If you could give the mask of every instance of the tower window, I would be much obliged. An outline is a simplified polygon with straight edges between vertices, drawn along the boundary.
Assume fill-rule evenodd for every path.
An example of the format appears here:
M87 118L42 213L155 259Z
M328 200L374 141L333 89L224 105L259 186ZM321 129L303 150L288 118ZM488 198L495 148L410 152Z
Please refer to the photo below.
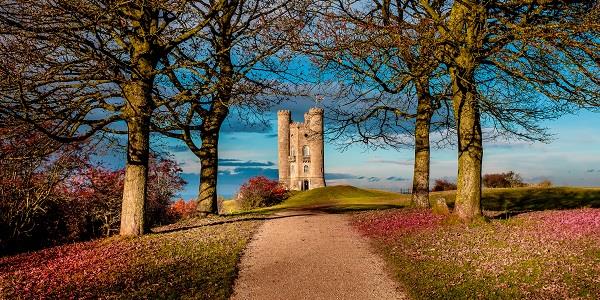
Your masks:
M304 147L303 145L302 153L303 151L303 156L308 157L306 156L310 156L310 152L309 147L305 145Z
M293 147L291 147L291 151L289 152L291 152L291 156L295 156L296 155L295 150L295 148Z
M295 169L294 165L291 165L290 168L290 175L293 175L295 171Z
M306 165L304 167L304 172L305 174L308 173L309 169L309 167L310 166Z

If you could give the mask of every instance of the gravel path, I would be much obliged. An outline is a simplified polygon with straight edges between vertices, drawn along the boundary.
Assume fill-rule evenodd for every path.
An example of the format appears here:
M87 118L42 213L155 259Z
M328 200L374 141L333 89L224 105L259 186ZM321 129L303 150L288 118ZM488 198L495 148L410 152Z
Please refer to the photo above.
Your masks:
M345 215L335 214L296 212L288 212L264 223L254 237L241 260L240 273L236 282L232 299L259 299L263 300L274 299L405 299L395 284L385 271L383 261L373 253L366 240L351 228Z

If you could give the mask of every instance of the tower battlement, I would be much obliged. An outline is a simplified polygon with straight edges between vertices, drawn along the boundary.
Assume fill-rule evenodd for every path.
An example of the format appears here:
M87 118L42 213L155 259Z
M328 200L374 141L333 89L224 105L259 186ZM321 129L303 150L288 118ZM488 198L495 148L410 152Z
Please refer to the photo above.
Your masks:
M291 115L289 110L282 110L278 111L278 155L279 181L291 190L306 190L325 186L324 173L324 157L323 116L324 110L321 108L311 108L304 116L305 119L303 123L291 121Z

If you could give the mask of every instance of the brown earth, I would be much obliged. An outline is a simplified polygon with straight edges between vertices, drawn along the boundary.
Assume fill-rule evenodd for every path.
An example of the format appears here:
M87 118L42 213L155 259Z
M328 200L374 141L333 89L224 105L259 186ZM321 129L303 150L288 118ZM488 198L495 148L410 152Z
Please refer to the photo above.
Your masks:
M286 212L271 220L265 222L251 241L241 261L239 277L236 282L232 299L259 299L263 300L274 299L402 299L406 298L399 290L397 285L384 269L384 261L374 254L368 242L350 227L347 216L340 214L330 214L314 212Z

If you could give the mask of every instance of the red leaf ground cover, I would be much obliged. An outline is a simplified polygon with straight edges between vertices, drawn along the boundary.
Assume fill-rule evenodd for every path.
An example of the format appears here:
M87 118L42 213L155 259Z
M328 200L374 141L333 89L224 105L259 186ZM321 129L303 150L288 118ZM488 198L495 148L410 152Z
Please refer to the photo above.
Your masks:
M563 299L567 298L590 299L600 299L600 209L555 210L525 213L506 220L494 220L469 225L452 224L429 212L407 209L367 212L355 214L352 223L359 231L372 239L373 243L390 264L392 271L409 294L415 299L517 299Z
M422 209L406 209L402 210L392 210L384 212L373 211L369 213L365 213L359 218L354 219L354 226L358 228L360 232L367 236L371 236L389 238L396 238L399 236L437 228L444 221L444 216L432 214L430 210Z
M237 262L247 242L261 222L249 216L244 216L251 219L218 217L201 219L190 219L181 224L174 224L158 229L156 233L137 238L127 239L115 237L88 242L69 244L14 256L0 257L0 299L71 299L124 298L159 299L185 297L196 299L227 299L231 292L233 281L236 275Z

